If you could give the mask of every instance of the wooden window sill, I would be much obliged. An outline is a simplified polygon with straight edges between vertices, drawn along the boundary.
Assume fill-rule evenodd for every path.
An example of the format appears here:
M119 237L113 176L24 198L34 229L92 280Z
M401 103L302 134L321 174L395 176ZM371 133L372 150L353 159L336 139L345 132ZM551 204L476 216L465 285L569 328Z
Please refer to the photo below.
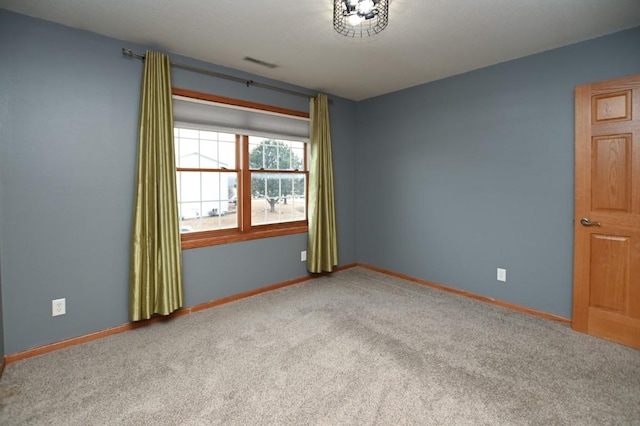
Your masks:
M308 226L306 222L294 224L289 223L256 227L249 232L234 231L223 233L214 232L200 233L186 233L181 235L181 249L189 249L210 246L267 238L303 233L308 233Z

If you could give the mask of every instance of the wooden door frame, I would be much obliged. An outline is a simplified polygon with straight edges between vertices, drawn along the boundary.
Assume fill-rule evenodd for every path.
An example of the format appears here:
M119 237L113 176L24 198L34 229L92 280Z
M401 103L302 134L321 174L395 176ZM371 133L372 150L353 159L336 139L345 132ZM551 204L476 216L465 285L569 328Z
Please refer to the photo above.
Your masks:
M579 183L588 181L590 170L587 166L590 162L588 145L583 142L590 132L591 112L591 83L575 87L575 170L574 221L574 256L572 328L577 331L587 333L588 316L589 278L583 265L578 262L578 258L585 258L589 249L587 238L588 234L580 231L580 220L590 199L589 195L586 190L585 185L579 185Z

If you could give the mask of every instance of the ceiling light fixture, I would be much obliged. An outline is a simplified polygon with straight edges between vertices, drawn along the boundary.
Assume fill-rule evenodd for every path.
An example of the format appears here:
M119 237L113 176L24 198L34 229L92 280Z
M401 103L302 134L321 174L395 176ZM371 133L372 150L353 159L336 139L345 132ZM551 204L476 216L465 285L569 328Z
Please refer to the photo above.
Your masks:
M333 0L334 4L334 11L333 24L334 28L338 33L347 37L358 38L371 36L379 33L387 27L388 21L388 12L390 0Z

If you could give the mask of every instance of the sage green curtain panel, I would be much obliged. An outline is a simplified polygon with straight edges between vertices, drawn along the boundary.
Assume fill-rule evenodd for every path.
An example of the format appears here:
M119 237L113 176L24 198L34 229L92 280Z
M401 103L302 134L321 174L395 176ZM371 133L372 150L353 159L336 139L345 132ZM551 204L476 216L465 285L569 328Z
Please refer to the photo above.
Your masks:
M183 306L182 270L175 169L170 61L168 56L147 50L144 62L144 75L141 89L136 193L131 244L129 319L136 321L149 318L155 314L167 315Z
M311 152L309 189L309 224L307 269L312 273L331 272L338 263L337 238L335 212L334 188L328 100L325 94L319 94L310 100L310 120L311 130L310 134Z

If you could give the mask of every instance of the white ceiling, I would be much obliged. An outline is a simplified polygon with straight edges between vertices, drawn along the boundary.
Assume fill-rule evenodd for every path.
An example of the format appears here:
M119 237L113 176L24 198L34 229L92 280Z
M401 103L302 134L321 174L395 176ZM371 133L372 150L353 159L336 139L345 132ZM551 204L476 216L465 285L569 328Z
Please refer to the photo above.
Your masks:
M334 32L332 25L332 0L54 0L0 0L0 7L21 13L175 53L355 100L360 100L561 46L640 25L640 0L391 0L389 26L381 34L365 39L351 40ZM277 64L279 68L269 69L244 61L246 56Z

